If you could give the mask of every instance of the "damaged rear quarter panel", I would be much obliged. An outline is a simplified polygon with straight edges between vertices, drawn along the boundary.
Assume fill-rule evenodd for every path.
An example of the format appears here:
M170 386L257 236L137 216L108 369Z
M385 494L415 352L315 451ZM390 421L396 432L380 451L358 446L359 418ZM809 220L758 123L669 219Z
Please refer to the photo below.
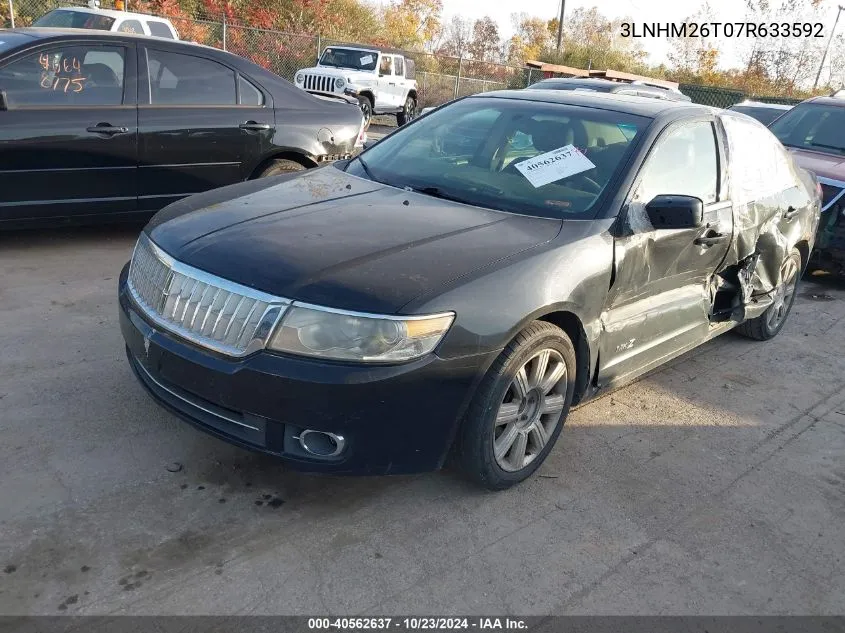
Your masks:
M781 282L781 267L792 248L804 241L809 250L812 246L819 215L820 201L814 189L814 179L798 168L774 136L764 127L755 121L729 113L720 113L719 118L726 140L725 147L728 161L727 182L734 213L734 238L726 258L724 267L728 274L735 273L741 289L741 298L733 318L738 321L759 316L771 303L770 293Z

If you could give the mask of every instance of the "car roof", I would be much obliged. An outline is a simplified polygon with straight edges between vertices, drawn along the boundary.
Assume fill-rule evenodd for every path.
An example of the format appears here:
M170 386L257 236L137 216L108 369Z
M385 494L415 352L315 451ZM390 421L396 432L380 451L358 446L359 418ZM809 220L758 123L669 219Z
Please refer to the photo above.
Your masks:
M539 89L530 90L505 90L489 92L471 96L466 98L497 98L552 103L597 108L653 118L668 112L678 112L712 114L715 110L709 107L684 101L654 99L622 94L601 92L580 92L567 90Z
M38 40L46 40L68 38L83 40L101 39L106 40L139 40L147 42L155 41L157 45L167 45L197 47L216 52L225 53L220 49L185 40L179 40L132 33L116 32L94 29L39 27L22 27L13 29L5 29L3 33L17 33Z
M165 18L161 18L148 14L124 11L86 7L62 6L53 10L65 10L92 14L103 15L115 18L136 18L151 19L157 21L170 22Z
M334 42L325 46L323 51L327 48L347 48L366 51L380 52L388 54L401 55L405 56L405 52L399 49L381 46L355 43Z
M792 108L792 105L784 104L771 103L747 100L732 105L727 109L731 109L735 107L743 107L768 108L782 110L788 110Z
M823 105L837 106L841 107L845 107L845 98L840 97L824 96L809 98L801 103L806 103L810 102L817 103Z

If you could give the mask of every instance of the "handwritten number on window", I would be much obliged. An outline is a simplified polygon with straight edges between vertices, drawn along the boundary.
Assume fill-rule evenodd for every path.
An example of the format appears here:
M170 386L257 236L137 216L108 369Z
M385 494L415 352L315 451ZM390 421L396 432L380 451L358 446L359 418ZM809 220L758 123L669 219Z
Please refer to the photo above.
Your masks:
M77 57L65 57L60 61L56 56L52 63L48 54L42 52L39 56L39 65L44 69L41 75L40 85L42 89L69 93L67 92L79 93L83 91L88 77L81 76L81 63Z

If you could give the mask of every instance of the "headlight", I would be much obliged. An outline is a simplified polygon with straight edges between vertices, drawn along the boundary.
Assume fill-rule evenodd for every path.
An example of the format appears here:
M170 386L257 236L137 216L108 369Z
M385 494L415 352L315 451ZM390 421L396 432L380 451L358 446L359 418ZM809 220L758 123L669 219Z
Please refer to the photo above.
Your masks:
M302 73L297 73L295 77L295 82L298 84L304 83L304 74Z
M419 317L392 317L333 311L320 308L294 305L288 311L269 342L269 349L301 355L331 359L376 362L405 361L422 356L432 351L442 339L454 319L453 313Z
M337 77L334 82L334 86L336 90L339 90L343 88L345 84L345 80L341 77Z

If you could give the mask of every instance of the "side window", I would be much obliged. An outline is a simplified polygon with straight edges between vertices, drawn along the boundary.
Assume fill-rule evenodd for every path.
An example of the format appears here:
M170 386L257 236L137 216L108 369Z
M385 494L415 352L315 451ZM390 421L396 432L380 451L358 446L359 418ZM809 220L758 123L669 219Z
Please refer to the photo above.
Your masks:
M49 49L26 57L0 68L0 83L6 92L9 106L103 106L120 105L123 100L123 88L125 49L121 47L100 46L68 46Z
M244 77L239 75L239 101L240 105L260 106L264 105L264 97L261 91Z
M706 204L717 200L718 171L717 150L713 126L710 122L701 121L682 125L674 128L659 138L648 157L641 174L640 182L634 197L634 201L646 204L657 195L664 194L689 195L699 198Z
M212 60L194 56L148 49L148 64L150 95L150 103L155 105L236 105L235 75L234 71Z
M118 32L127 33L139 34L141 35L145 34L143 27L139 21L134 19L127 19L120 23L117 29Z
M384 75L392 75L392 57L384 55L381 59L379 69L379 74Z
M150 30L151 35L153 36L171 39L174 39L173 34L171 30L168 25L162 22L156 21L148 21L147 24Z
M400 76L404 76L404 61L402 57L396 56L394 59L394 65L395 63L394 69L395 75Z
M777 194L794 186L795 182L790 159L780 142L765 126L754 120L724 114L720 117L728 139L728 160L730 175L731 198L734 203L743 204Z

